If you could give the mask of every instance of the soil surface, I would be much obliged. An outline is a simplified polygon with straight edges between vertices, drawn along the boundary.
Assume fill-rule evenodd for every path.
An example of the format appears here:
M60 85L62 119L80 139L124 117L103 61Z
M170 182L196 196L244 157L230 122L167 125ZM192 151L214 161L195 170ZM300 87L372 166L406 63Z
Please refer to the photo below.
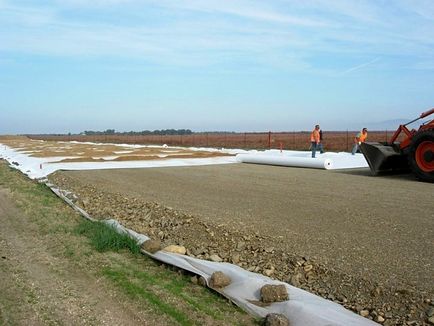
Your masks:
M370 176L369 170L331 171L239 164L219 166L60 172L50 178L54 183L77 194L80 198L77 202L94 216L101 218L115 217L128 226L166 241L185 244L190 255L207 259L215 259L232 262L251 270L283 280L337 302L354 311L384 324L421 325L427 323L431 313L434 296L434 185L415 181L410 175L375 177Z

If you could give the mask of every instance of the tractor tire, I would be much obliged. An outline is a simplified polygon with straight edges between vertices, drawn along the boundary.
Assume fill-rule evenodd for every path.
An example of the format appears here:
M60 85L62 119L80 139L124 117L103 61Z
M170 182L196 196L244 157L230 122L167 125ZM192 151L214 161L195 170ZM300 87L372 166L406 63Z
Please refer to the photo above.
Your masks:
M412 140L408 153L408 157L409 165L412 171L418 179L422 181L434 183L434 129L430 129L428 130L424 130L416 133Z

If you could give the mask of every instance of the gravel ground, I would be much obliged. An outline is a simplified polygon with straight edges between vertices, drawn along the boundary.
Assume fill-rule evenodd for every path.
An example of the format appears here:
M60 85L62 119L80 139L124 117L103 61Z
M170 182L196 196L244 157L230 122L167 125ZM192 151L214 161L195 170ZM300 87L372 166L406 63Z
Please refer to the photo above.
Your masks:
M213 254L220 254L223 259L286 281L338 302L357 312L387 324L407 324L420 325L427 322L432 309L429 305L434 297L434 185L415 181L411 176L370 177L368 170L342 171L330 171L238 164L233 165L145 169L60 172L51 178L62 187L79 193L85 207L95 215L103 209L88 202L118 200L117 207L128 199L149 204L144 209L161 213L157 216L185 216L194 218L195 227L189 226L183 234L195 238L195 232L204 232L228 240L200 250L191 249L189 254L208 259ZM130 212L131 217L123 221L144 232L155 233L161 238L170 238L194 247L194 241L185 236L181 238L167 230L150 228L144 218L133 220L138 213ZM247 257L245 263L233 254L244 245L239 240L246 243L250 253L240 252ZM122 219L122 212L105 211L106 215ZM256 260L265 261L263 265L252 263ZM226 247L219 251L217 245Z

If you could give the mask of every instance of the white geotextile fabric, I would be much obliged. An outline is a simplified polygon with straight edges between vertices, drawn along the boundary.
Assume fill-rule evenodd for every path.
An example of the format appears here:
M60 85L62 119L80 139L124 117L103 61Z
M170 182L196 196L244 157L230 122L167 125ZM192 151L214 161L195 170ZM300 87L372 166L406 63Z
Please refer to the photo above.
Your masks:
M260 164L285 166L324 169L330 170L339 169L365 168L369 167L366 160L362 154L351 155L350 153L342 152L337 153L331 152L327 152L323 154L318 153L317 151L315 159L311 157L311 152L303 151L289 151L270 150L262 152L237 154L236 159L238 162Z
M189 148L189 150L198 151L203 151L220 152L232 154L237 154L236 157L231 156L203 158L175 158L158 160L136 161L89 162L78 162L50 163L68 158L76 158L70 156L37 158L39 157L30 157L27 153L22 153L1 143L0 148L0 157L5 159L10 163L16 162L18 165L11 165L33 179L43 178L52 173L58 170L82 170L105 169L138 168L192 166L218 164L227 164L240 162L264 164L325 169L336 169L367 168L368 164L362 154L351 155L350 153L341 152L339 153L329 152L322 154L317 153L317 158L311 158L311 152L303 151L287 151L271 150L261 151L253 150L249 151L238 149L229 149ZM117 144L111 144L116 146L133 148L146 147L159 147L153 146ZM108 144L90 143L85 143L97 146ZM65 143L65 147L76 142L59 142Z
M236 163L235 156L228 156L204 158L174 158L158 160L132 161L93 162L76 162L50 163L68 158L76 158L71 156L65 157L46 157L42 158L36 157L32 157L25 153L20 153L17 149L13 149L1 143L0 148L0 157L5 159L12 164L11 166L19 170L32 179L36 179L43 178L56 171L61 170L83 170L106 169L139 168L165 167L188 166L193 166L219 164L225 164ZM15 161L18 165L13 164ZM222 151L225 153L230 151ZM214 149L213 151L218 151Z

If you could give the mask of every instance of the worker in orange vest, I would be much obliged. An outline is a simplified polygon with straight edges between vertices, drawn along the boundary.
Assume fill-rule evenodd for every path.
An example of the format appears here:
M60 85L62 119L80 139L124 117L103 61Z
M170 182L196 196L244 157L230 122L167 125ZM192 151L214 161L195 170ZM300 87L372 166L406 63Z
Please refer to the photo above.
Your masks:
M322 155L324 152L320 137L320 126L318 125L316 125L314 130L312 132L310 137L312 154L312 158L315 158L316 151L319 150Z
M359 150L361 143L365 142L367 140L368 132L367 128L363 128L361 132L358 133L354 139L354 145L352 149L352 155L356 155L354 154Z

